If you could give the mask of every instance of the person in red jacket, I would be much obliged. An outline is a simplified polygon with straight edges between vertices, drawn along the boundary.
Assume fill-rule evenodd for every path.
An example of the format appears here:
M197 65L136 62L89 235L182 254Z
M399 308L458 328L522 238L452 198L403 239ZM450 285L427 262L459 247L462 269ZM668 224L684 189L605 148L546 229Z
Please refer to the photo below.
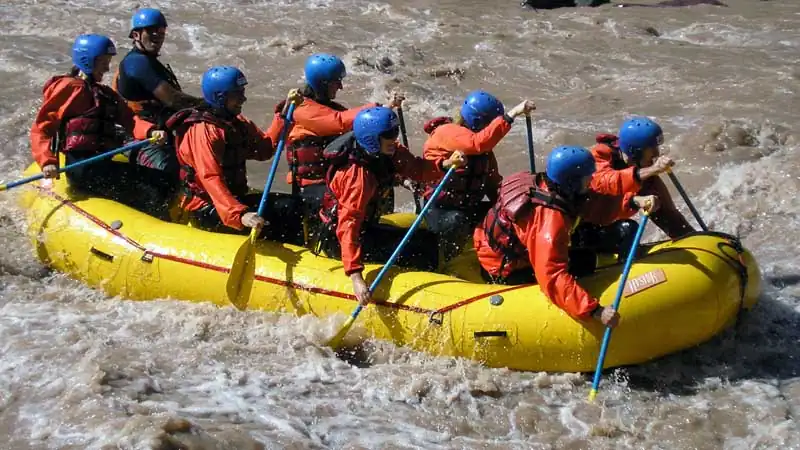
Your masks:
M324 53L319 53L310 56L306 61L304 71L306 83L301 92L304 97L303 103L295 109L293 117L295 123L287 141L286 157L290 169L287 175L287 183L292 184L293 194L302 196L308 211L312 211L316 216L325 188L325 178L328 163L323 156L324 148L335 139L345 133L351 131L355 117L360 111L379 105L371 103L349 109L334 100L343 86L342 81L346 75L346 68L343 61L337 56ZM396 107L401 100L393 100L389 107Z
M482 223L474 231L474 244L484 277L489 282L503 284L517 284L537 282L545 295L556 305L572 317L580 320L593 318L610 327L616 326L619 316L612 308L600 306L597 300L577 283L570 250L570 234L579 218L593 219L606 214L593 202L595 194L588 189L595 170L595 163L590 151L580 147L560 146L549 155L545 174L518 173L505 178L499 190L497 203L490 209ZM652 197L632 197L624 203L620 201L616 208L632 211L653 201Z
M454 151L461 151L466 155L467 165L454 174L442 191L426 217L427 228L439 235L441 264L459 254L477 224L496 200L498 189L502 179L493 149L511 129L514 118L527 114L536 109L534 103L528 99L522 102L506 114L502 102L488 92L477 90L468 94L455 118L437 117L426 123L425 130L430 136L424 144L423 155L426 159L437 160L449 157ZM426 185L423 196L425 201L429 200L438 183L434 182ZM488 203L482 200L488 196Z
M455 151L448 159L430 160L412 155L407 148L398 143L399 127L399 117L388 107L373 107L361 111L354 120L354 130L338 138L325 149L325 156L331 163L326 177L328 189L323 198L320 216L324 230L320 234L319 249L331 257L341 257L345 272L352 280L354 293L362 304L369 303L370 293L362 275L364 260L386 261L406 233L405 229L382 227L378 225L379 214L378 205L383 190L392 189L396 175L417 181L426 182L440 178L443 172L452 166L459 167L464 164L464 154ZM417 265L410 262L414 258L421 260L420 266L436 267L436 253L430 254L431 244L423 230L417 230L398 260L398 265Z
M599 193L618 198L627 195L655 196L661 205L651 216L654 223L671 239L675 239L694 231L694 229L675 205L665 184L659 175L670 170L675 163L670 157L660 154L659 147L663 141L663 133L661 127L655 122L645 117L634 117L622 123L618 136L603 134L596 136L597 144L591 148L598 170L593 177L591 189ZM639 225L630 218L636 211L620 211L618 215L605 218L606 226L585 220L576 231L573 244L582 247L593 247L600 251L607 251L617 248L621 249L618 257L624 261Z
M261 131L258 126L241 114L242 106L247 100L245 95L246 77L238 68L227 66L218 66L208 69L203 75L201 87L206 107L182 110L168 119L167 128L175 132L178 159L181 165L181 179L184 184L182 206L189 214L193 224L205 230L229 233L243 233L245 228L263 227L266 221L255 212L262 194L248 195L246 160L266 161L271 158L283 124L282 118L276 116L267 132Z
M106 35L84 34L77 37L72 48L73 67L69 74L52 77L45 84L43 90L44 99L30 131L31 153L47 178L56 178L59 163L58 153L63 152L68 165L122 146L124 142L115 129L119 125L129 133L136 132L144 136L157 138L161 144L167 139L165 132L153 130L152 124L137 119L122 98L109 87L101 84L104 75L108 72L112 56L116 54L115 45ZM86 193L111 199L163 218L167 217L170 186L169 180L156 171L128 164L114 162L109 158L68 171L66 177L72 187Z

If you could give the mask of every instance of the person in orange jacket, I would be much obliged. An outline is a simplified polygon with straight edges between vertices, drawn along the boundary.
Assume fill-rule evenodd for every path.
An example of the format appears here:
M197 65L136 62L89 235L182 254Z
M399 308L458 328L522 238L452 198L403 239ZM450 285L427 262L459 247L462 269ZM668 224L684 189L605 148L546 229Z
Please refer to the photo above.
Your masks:
M505 114L504 106L497 98L485 91L477 90L468 94L455 118L445 117L435 118L426 123L425 130L430 136L424 144L423 155L426 159L436 160L448 157L455 151L461 151L466 155L467 165L452 176L425 218L429 229L438 234L444 260L448 260L459 253L475 227L495 201L502 178L493 149L511 129L514 119L535 110L535 104L529 100L525 100ZM422 194L427 203L435 189L437 183L429 183ZM488 196L488 203L482 200Z
M573 260L570 254L570 234L579 218L595 219L607 213L593 199L597 194L588 189L596 168L591 152L581 147L562 146L553 150L548 157L545 174L522 172L506 177L498 192L498 199L474 233L474 243L484 278L489 282L503 284L519 284L537 282L545 295L556 305L572 317L580 320L593 318L610 327L616 326L619 316L612 308L600 306L597 300L576 282L577 267L584 266L583 262ZM654 203L652 197L629 196L618 202L617 208L631 211Z
M346 75L345 63L337 56L324 53L316 53L307 58L304 69L306 83L301 92L304 97L303 103L296 108L293 117L295 123L288 137L286 156L290 169L286 179L292 186L293 195L301 195L307 206L307 210L315 213L318 209L325 190L325 177L327 170L327 162L323 156L324 148L335 139L345 133L351 131L355 117L360 111L379 105L371 103L349 109L334 100L343 86L342 81ZM393 100L389 107L394 107L399 103Z
M73 67L69 74L51 77L45 84L43 90L43 101L30 131L31 152L46 178L56 178L59 162L58 153L63 152L68 165L122 146L124 143L116 131L118 124L131 134L135 131L144 137L155 137L161 143L165 142L166 133L155 130L151 124L137 119L122 98L109 87L101 84L104 75L108 72L111 59L116 53L116 46L107 36L95 34L83 34L77 37L72 48ZM114 200L163 218L167 217L168 203L164 194L170 190L169 180L157 171L128 164L114 162L109 158L68 171L66 177L72 187L90 194Z
M362 304L366 304L370 298L369 290L362 275L363 260L386 261L406 233L406 229L382 227L378 224L379 215L378 206L382 191L392 189L396 175L417 181L425 182L441 178L442 172L452 167L461 167L464 163L464 155L460 152L455 152L447 159L430 160L415 156L404 146L397 142L399 131L399 119L392 109L385 107L372 107L359 112L354 121L354 130L339 137L326 148L325 156L331 163L326 177L328 189L323 198L320 216L324 230L320 234L319 249L331 257L341 257L345 272L351 279L355 295ZM397 262L401 265L418 265L411 260L419 260L419 265L436 267L436 253L431 254L431 243L423 230L417 230Z
M158 59L167 31L167 20L160 10L152 8L140 8L132 15L129 36L133 42L132 48L119 63L112 82L112 88L120 94L138 117L155 125L163 125L171 115L182 109L202 105L202 99L184 93L169 64L164 64ZM179 168L174 146L170 145L151 147L131 152L131 159L141 165L164 171L177 182ZM144 139L142 135L135 135L134 139Z
M675 163L670 157L660 154L659 147L663 141L663 133L661 127L655 122L645 117L633 117L621 125L618 136L607 134L599 134L596 139L597 143L591 150L598 168L593 178L591 187L593 191L618 198L627 194L651 195L658 199L660 206L651 216L654 223L671 239L675 239L694 231L694 229L675 205L667 187L658 175L670 170ZM639 225L629 218L636 212L615 210L621 214L605 218L606 226L585 220L576 230L574 244L581 247L593 247L600 251L608 251L614 248L620 248L619 258L624 261Z
M260 228L265 225L265 220L254 211L258 205L261 194L248 195L246 160L266 161L274 155L274 147L284 123L282 118L277 115L266 133L240 112L247 99L245 95L246 77L238 68L229 66L217 66L209 69L203 75L201 87L206 106L182 110L171 117L167 122L167 129L174 131L178 158L181 168L180 176L184 187L182 202L183 209L189 212L190 220L195 226L210 231L229 233L243 233L245 228Z

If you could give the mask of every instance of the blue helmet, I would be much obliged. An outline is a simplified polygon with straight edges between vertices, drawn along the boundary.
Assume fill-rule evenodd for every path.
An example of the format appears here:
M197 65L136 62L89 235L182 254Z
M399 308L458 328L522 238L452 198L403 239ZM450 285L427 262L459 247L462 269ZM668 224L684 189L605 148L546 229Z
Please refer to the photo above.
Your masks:
M131 18L131 35L134 30L152 27L167 27L167 22L165 16L158 9L148 8L143 8L136 11Z
M248 83L246 77L238 68L230 66L216 66L207 70L202 77L201 88L204 100L211 106L224 109L226 97L229 92L242 89Z
M474 131L478 131L484 128L495 118L504 114L504 106L497 98L487 92L481 90L477 90L468 94L460 110L460 114L469 129Z
M87 75L91 75L93 71L95 59L100 56L107 55L116 55L116 48L113 42L107 36L95 34L82 34L77 37L72 48L72 61L75 66Z
M634 159L639 159L642 149L658 146L663 142L663 133L661 127L655 122L645 117L634 117L625 121L621 126L618 135L618 145L621 151L627 156Z
M316 93L324 93L329 82L336 80L341 81L346 75L346 69L342 60L338 56L322 53L311 55L306 61L304 71L305 77L308 84Z
M568 195L579 193L582 188L582 179L595 173L596 168L594 158L590 151L582 147L574 146L559 146L552 151L547 160L546 169L546 173L547 177L560 187L563 192Z
M358 113L354 120L353 127L354 134L357 142L368 154L375 155L379 153L381 147L380 142L381 137L388 139L396 139L399 133L399 118L391 108L381 106L364 109Z

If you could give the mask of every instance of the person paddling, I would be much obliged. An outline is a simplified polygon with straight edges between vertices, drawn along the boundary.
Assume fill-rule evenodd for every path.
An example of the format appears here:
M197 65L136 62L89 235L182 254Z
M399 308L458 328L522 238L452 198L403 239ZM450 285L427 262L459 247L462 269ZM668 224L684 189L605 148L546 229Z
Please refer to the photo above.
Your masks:
M456 151L464 152L467 160L466 166L455 173L444 188L426 217L428 228L439 235L442 264L458 254L464 246L478 223L497 199L497 191L503 178L499 171L497 160L493 150L510 130L515 118L535 111L535 103L526 99L506 113L502 102L486 91L478 90L467 95L455 117L438 117L427 122L424 128L429 137L423 146L423 157L434 161L448 157ZM438 184L438 180L426 186L423 196L427 203Z
M360 111L379 105L375 103L369 103L349 109L334 100L343 86L343 81L347 74L344 62L335 55L324 53L316 53L307 58L304 69L305 83L301 91L304 99L294 112L294 125L288 137L286 156L289 166L286 181L293 186L293 192L300 194L310 211L317 211L325 191L325 180L328 164L323 155L324 148L338 137L352 130L355 117Z
M131 18L131 28L129 34L133 44L132 48L120 62L113 78L112 86L127 102L129 106L139 118L155 125L163 125L170 116L179 110L203 104L201 99L184 93L171 67L162 63L159 59L160 53L166 37L167 21L161 10L150 8L143 8L136 11ZM178 164L174 145L151 147L132 153L131 158L136 164L164 171L177 182L178 172ZM145 139L141 134L135 134L134 139Z
M624 261L639 225L631 219L637 212L636 208L618 209L613 206L622 201L629 201L636 196L653 196L661 206L651 214L651 219L669 238L676 239L695 230L677 208L666 185L658 176L672 169L675 163L670 157L660 154L660 146L664 140L661 126L647 117L632 117L622 124L617 135L599 134L596 138L597 144L590 149L598 169L592 180L591 189L606 196L608 214L599 221L584 220L576 230L573 243L576 247L591 248L604 252L617 253L620 261Z
M68 165L122 146L124 142L116 131L118 125L128 133L156 139L159 144L166 142L166 133L156 129L152 124L137 117L122 98L111 88L102 84L103 77L108 72L111 59L117 53L115 45L108 36L97 34L82 34L75 39L72 49L73 66L68 74L55 76L46 81L43 90L43 100L30 131L31 153L47 178L56 178L59 162L58 153L62 151ZM170 180L157 171L143 167L108 160L88 164L65 173L72 188L89 194L111 199L164 219L168 218L168 205L167 194L171 189Z
M518 172L505 178L498 192L498 199L474 233L474 243L483 276L489 283L504 284L520 284L537 282L548 299L572 317L579 320L594 319L609 327L615 327L620 317L613 308L604 307L576 282L576 276L584 274L586 264L573 258L570 251L570 234L580 219L590 220L605 213L603 204L594 201L598 195L589 189L596 166L592 153L583 147L562 146L554 149L548 156L545 173ZM631 200L637 209L652 204L654 199L647 197L635 197ZM617 209L630 209L630 206L619 201ZM595 269L591 263L588 272Z
M241 69L230 66L215 66L205 71L201 84L205 104L199 107L182 110L171 117L167 122L167 128L174 131L183 188L181 203L183 209L189 213L191 223L199 228L211 231L237 234L250 232L244 228L260 228L267 223L256 212L262 194L249 194L246 165L246 160L267 161L273 156L283 124L283 118L276 116L266 133L240 112L247 99L244 92L248 82Z
M385 107L372 107L359 112L354 120L353 131L342 135L325 149L325 157L331 162L326 176L327 188L320 211L321 225L319 249L331 257L341 257L345 273L352 280L354 293L362 305L367 305L371 295L362 274L365 261L386 261L405 234L406 229L383 227L378 224L380 216L378 204L385 189L392 189L397 176L423 182L437 180L450 167L461 167L464 163L464 155L457 151L448 157L434 161L415 156L404 146L397 141L399 134L399 118L392 109ZM413 258L429 269L436 268L436 249L424 242L424 233L417 232L400 257L400 264L409 264Z

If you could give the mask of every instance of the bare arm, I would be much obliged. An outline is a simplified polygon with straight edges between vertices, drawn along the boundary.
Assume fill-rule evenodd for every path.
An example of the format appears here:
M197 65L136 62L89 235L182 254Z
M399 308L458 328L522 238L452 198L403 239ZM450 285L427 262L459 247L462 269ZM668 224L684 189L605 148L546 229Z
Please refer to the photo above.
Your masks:
M203 100L185 93L176 89L166 81L161 81L153 91L153 95L161 102L172 109L177 110L201 105Z

